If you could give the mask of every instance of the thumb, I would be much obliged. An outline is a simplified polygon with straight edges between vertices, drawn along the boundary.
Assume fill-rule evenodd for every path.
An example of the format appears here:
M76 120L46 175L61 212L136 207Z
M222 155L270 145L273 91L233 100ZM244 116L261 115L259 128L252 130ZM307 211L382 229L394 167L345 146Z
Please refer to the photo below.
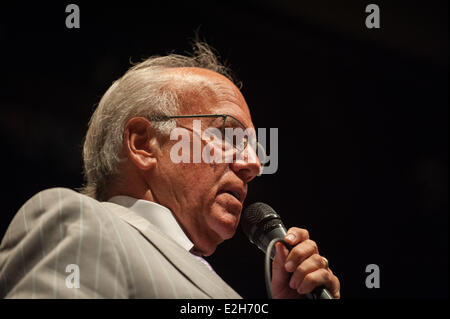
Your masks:
M288 249L279 241L276 245L276 253L274 259L272 263L272 287L273 291L281 290L288 285L290 277L290 273L285 270L285 264L287 257L289 253Z

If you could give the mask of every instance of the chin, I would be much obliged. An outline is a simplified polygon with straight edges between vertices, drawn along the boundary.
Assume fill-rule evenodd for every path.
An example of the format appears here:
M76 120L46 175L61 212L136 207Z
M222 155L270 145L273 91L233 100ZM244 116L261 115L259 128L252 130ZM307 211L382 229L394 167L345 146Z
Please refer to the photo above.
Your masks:
M223 240L229 239L233 237L235 233L239 223L241 212L235 207L224 205L222 203L218 203L212 207L210 218L210 228L214 230L219 236Z
M229 225L222 224L220 225L216 225L212 229L214 232L214 238L210 237L208 238L209 242L201 247L199 247L201 251L204 256L208 256L212 255L215 251L218 245L219 245L224 241L233 237L237 228Z
M213 222L212 227L211 227L221 240L221 242L228 239L232 238L235 234L239 221L239 217L233 215L227 214L222 214L219 216L217 216Z
M222 243L225 240L232 238L235 234L237 227L237 222L234 220L228 220L230 219L224 220L217 220L213 228L215 232L218 236L220 238L220 242L218 244Z

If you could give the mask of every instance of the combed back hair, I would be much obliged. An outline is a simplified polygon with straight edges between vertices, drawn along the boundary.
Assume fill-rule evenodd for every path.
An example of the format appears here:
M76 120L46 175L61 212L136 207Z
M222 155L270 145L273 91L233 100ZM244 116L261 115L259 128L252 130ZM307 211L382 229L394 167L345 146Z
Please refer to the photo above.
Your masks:
M153 56L133 66L120 78L113 83L101 99L89 122L83 148L84 173L85 183L80 192L99 200L107 201L109 187L119 181L120 177L121 164L127 159L123 151L124 143L124 132L127 122L134 117L170 116L179 114L180 102L176 90L170 85L171 77L166 71L170 68L189 67L195 67L207 69L218 73L228 78L238 86L227 66L219 62L218 58L211 48L206 43L195 41L193 45L193 53L187 56L175 54L170 54L166 56ZM161 122L156 121L151 123L157 132L163 136L169 135L172 126L176 124L172 121Z

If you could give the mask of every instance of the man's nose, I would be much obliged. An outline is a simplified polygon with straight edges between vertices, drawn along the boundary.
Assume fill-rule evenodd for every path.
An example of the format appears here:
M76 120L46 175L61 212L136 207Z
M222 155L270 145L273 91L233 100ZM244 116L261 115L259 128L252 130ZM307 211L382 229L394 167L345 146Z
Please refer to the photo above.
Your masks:
M240 178L246 183L250 182L253 179L260 174L262 167L261 163L255 151L252 147L248 147L243 151L238 153L231 164L230 163L230 168L234 171L236 175Z

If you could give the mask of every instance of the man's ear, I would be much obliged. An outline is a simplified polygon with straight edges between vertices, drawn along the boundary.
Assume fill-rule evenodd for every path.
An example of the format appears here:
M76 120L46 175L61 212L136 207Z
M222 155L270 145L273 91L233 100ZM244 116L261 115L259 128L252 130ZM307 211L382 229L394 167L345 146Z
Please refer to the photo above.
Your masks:
M159 150L159 144L156 132L149 121L145 118L141 117L134 117L127 122L124 133L125 151L132 163L142 170L147 170L153 168L155 165L157 160L156 156Z

